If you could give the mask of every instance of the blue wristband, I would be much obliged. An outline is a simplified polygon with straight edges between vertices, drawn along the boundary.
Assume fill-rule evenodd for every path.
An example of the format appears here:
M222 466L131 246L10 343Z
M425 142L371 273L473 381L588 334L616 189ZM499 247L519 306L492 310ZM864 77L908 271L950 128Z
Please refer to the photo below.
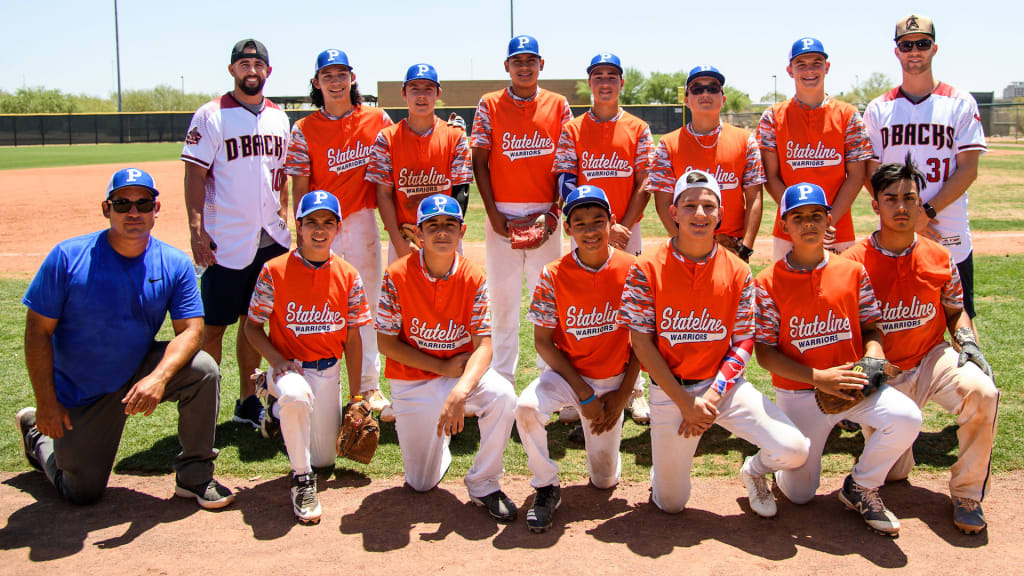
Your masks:
M585 400L581 400L580 403L581 406L584 405L591 403L596 397L596 393L592 393L590 397Z

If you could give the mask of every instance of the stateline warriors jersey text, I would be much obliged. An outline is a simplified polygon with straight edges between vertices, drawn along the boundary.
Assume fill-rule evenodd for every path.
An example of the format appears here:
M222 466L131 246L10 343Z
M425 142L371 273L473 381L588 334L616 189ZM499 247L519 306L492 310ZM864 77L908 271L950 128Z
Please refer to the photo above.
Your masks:
M555 149L555 143L551 138L544 136L538 131L535 130L533 134L529 136L525 135L520 136L512 133L506 132L502 134L502 152L512 163L517 159L549 155L554 153Z
M451 181L447 174L439 172L432 165L428 173L422 170L416 171L406 168L402 168L399 174L397 184L399 190L408 196L417 196L444 193L451 188Z
M448 351L455 350L471 342L471 336L466 326L457 323L449 319L447 327L438 323L431 327L418 318L411 318L409 329L409 337L420 349L428 351Z
M843 155L834 148L825 147L820 141L813 148L811 144L801 145L794 141L787 141L786 161L792 169L815 168L826 166L836 166L843 162Z
M830 309L825 320L821 320L817 313L812 320L808 321L801 317L793 316L789 318L789 336L793 345L802 353L809 349L816 348L852 339L850 318L837 318Z
M716 165L713 170L708 167L687 166L681 174L685 174L693 170L702 170L711 173L715 178L718 183L721 190L731 190L740 187L740 178L735 172L723 170L720 165Z
M894 305L887 302L883 305L881 312L881 319L879 326L884 334L906 330L912 330L924 325L935 317L936 309L933 303L922 304L915 295L907 306L902 299Z
M328 170L337 174L367 165L370 162L372 147L357 141L354 148L352 147L341 149L330 147L327 150Z
M617 152L613 152L610 157L603 153L598 156L588 151L583 151L580 160L580 171L587 180L592 180L600 178L632 177L633 173L633 168L631 164L628 160L620 158Z
M618 329L616 322L618 309L613 307L607 301L603 311L599 311L595 305L588 313L582 308L571 306L566 310L565 332L572 335L578 340L613 332Z
M659 336L666 339L670 345L691 342L704 342L719 341L726 338L728 331L721 319L711 317L706 306L697 317L692 309L685 317L679 311L667 306L663 311L658 327Z
M285 320L287 328L297 337L310 334L321 334L337 332L345 329L347 325L344 312L332 310L329 302L324 304L322 309L314 304L310 309L294 302L288 302L286 309L286 315Z

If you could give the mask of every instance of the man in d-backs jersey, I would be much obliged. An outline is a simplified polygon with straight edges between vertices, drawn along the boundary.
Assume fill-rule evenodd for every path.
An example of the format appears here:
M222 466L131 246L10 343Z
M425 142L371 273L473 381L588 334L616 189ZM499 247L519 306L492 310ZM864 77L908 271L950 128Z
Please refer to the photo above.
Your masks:
M615 325L626 275L636 258L609 245L612 222L611 204L602 189L584 184L569 193L564 208L565 230L575 241L576 249L544 267L533 295L528 318L533 323L536 348L549 367L521 393L516 406L517 426L533 477L530 484L536 491L534 502L527 516L528 529L544 533L551 525L554 512L560 504L559 466L549 457L546 425L552 413L565 405L572 406L582 414L588 473L595 488L607 489L617 485L621 472L620 446L623 411L640 370L640 364L631 351L627 328Z
M557 231L540 246L534 249L512 250L507 225L510 218L541 214L553 210L558 202L556 175L551 171L557 142L562 126L573 117L566 97L538 87L538 77L544 66L536 39L526 34L510 39L504 66L511 79L510 87L486 94L480 100L473 123L471 139L473 170L487 216L485 233L486 265L493 315L494 357L493 368L509 380L513 381L519 353L519 319L524 275L529 293L533 292L542 267L562 255L561 230Z
M393 123L385 110L363 106L354 71L345 52L330 48L317 55L314 76L310 81L310 97L319 110L293 124L287 157L286 172L292 179L292 199L295 204L310 190L324 190L334 195L339 202L343 224L332 245L334 252L355 267L363 281L371 316L375 313L382 277L380 236L375 217L376 193L374 184L365 180L365 172L370 161L372 144L381 130ZM393 421L388 402L379 390L380 361L373 327L371 323L360 328L363 342L362 379L360 390L373 411L382 411L381 420Z
M265 264L257 281L245 326L247 337L270 363L267 384L271 399L261 424L261 430L266 437L281 432L292 469L290 480L293 512L302 524L319 524L321 512L314 469L330 474L334 469L336 441L340 427L340 358L344 355L351 402L362 402L361 379L362 340L360 326L372 323L359 273L330 248L343 223L338 199L328 191L316 190L304 195L297 204L296 228L303 241L298 248Z
M934 24L930 18L912 14L896 22L895 54L902 67L902 84L873 100L866 109L864 119L872 143L873 155L868 164L868 179L879 163L900 162L908 151L925 175L925 181L920 193L926 218L919 219L917 232L928 236L947 247L957 263L963 290L964 309L971 318L975 317L972 239L967 212L968 189L977 177L979 160L987 148L977 104L973 96L934 79L931 62L937 51Z
M685 102L691 113L691 121L685 126L662 137L658 144L649 180L649 188L654 195L659 217L671 237L675 235L677 226L669 213L669 209L677 179L694 168L715 175L722 192L722 223L715 236L719 244L748 262L753 250L762 215L762 187L765 177L758 145L752 134L742 129L721 121L720 112L726 100L723 74L713 66L703 65L692 68L687 76Z
M918 221L924 218L919 191L925 188L926 177L912 164L908 154L905 163L886 163L872 174L873 208L879 216L879 230L856 244L842 255L865 265L881 307L880 328L885 335L884 346L886 357L904 371L897 378L889 380L889 384L907 395L922 407L931 400L957 416L959 448L958 460L952 467L949 488L954 507L953 522L965 533L978 533L987 526L980 503L989 489L991 455L996 426L999 392L994 384L992 370L978 346L963 306L958 270L947 249L923 235L915 234ZM889 472L887 480L905 479L914 465L913 453L908 449ZM943 338L948 330L954 343L951 347Z
M619 58L613 53L600 53L593 57L587 69L589 86L594 100L591 109L572 120L562 128L552 169L558 176L560 194L564 201L576 186L588 184L599 186L607 196L613 218L609 241L612 246L638 256L643 248L639 223L650 197L646 189L653 150L653 139L647 123L619 107L619 95L624 85L622 65ZM645 397L642 380L637 380L628 408L634 420L640 423L649 423L650 409ZM560 413L560 421L564 422L573 419L574 410L568 408Z
M765 186L774 200L779 204L787 187L800 183L810 183L822 187L832 208L832 224L825 234L825 248L840 252L852 245L855 239L850 209L863 183L866 163L871 154L871 146L860 115L852 105L830 98L825 91L825 78L831 65L821 42L813 38L800 38L790 48L787 72L795 81L795 96L765 110L759 122L758 135L766 177ZM773 261L779 260L791 250L793 244L781 225L781 215L777 213L774 229Z
M366 179L376 184L377 201L382 221L389 236L388 261L393 262L413 251L413 244L402 235L402 226L416 224L416 211L422 199L435 194L451 195L469 186L473 177L471 168L468 141L463 129L448 124L434 114L435 104L441 93L437 70L429 64L421 63L408 67L401 92L407 103L409 115L397 124L382 130L373 146L373 158L366 175Z
M786 188L781 200L781 220L794 245L788 254L756 275L756 321L755 350L758 363L771 373L778 406L811 442L808 458L803 467L775 472L776 484L792 503L803 504L812 501L820 484L822 454L831 430L844 419L875 429L866 439L860 455L838 494L841 504L859 513L871 528L887 535L898 535L900 521L883 503L878 491L891 467L912 445L919 432L922 419L920 408L903 393L885 385L853 406L836 414L824 414L815 399L815 390L850 400L849 391L863 388L867 380L863 372L853 370L853 363L865 356L885 360L879 323L881 316L872 283L863 265L825 251L824 237L832 222L824 190L815 184L801 183Z
M456 251L466 229L460 205L453 197L437 193L422 200L416 214L417 233L422 248L393 262L385 273L376 322L379 348L386 358L385 374L390 380L396 428L404 466L406 483L416 491L428 491L438 484L451 464L450 438L463 430L466 411L477 415L481 446L465 479L471 502L486 508L491 517L509 523L517 517L516 505L499 489L503 471L503 455L514 423L515 391L511 383L491 368L491 328L487 287L483 272Z
M701 436L714 422L759 447L759 452L744 461L739 475L748 491L750 507L758 516L771 517L778 511L765 474L771 471L801 466L807 458L809 442L777 407L743 377L753 347L754 325L753 307L754 287L749 266L717 244L714 233L721 218L721 193L713 175L695 169L678 178L670 211L677 227L676 235L656 249L641 256L627 275L618 322L628 328L635 353L651 377L652 501L666 513L681 513L690 498L690 476L694 454Z
M223 336L228 326L239 321L236 350L240 383L240 394L234 410L233 421L258 427L263 411L250 376L260 365L260 354L246 339L243 328L250 298L258 275L264 263L274 257L287 252L291 239L287 224L288 200L284 169L289 142L289 119L283 111L263 95L263 87L272 70L266 46L253 39L244 39L235 44L228 69L235 82L234 90L209 102L196 110L186 135L181 157L185 164L185 197L193 258L198 268L203 268L201 290L205 313L206 333L203 348L220 364Z

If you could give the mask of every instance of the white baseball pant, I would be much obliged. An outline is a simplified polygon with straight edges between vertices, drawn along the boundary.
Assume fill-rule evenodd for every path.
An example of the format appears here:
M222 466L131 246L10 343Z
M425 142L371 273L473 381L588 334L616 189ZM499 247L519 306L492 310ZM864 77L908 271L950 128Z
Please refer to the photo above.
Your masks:
M530 304L523 302L522 285L525 276L528 298L531 298L543 266L559 258L562 254L562 244L561 227L539 247L529 250L515 250L511 248L510 240L497 234L487 218L485 230L486 258L486 270L492 320L492 341L493 347L492 368L509 381L514 382L519 353L520 310ZM547 367L538 354L535 362L539 371L543 372ZM531 212L507 215L511 217L521 217Z
M550 458L546 426L552 414L564 406L574 406L580 414L585 438L587 468L592 483L598 488L607 489L617 485L621 475L621 458L619 450L621 439L623 418L621 413L614 428L598 435L593 434L590 427L590 420L583 416L578 397L566 380L554 370L546 370L523 390L516 403L515 418L521 441L528 458L528 465L533 474L530 484L534 489L559 484L559 465ZM598 398L618 389L624 373L610 378L602 379L583 378L594 390Z
M343 219L341 230L332 244L332 249L354 267L360 275L372 318L376 316L376 310L382 286L382 265L380 236L376 221L375 209L362 209ZM373 322L359 328L362 345L361 392L365 393L371 390L378 389L381 364Z
M916 367L888 381L891 386L907 395L922 409L929 401L934 401L948 412L957 416L959 455L951 470L949 488L951 496L968 498L981 501L989 491L991 455L997 424L997 408L1000 394L993 381L975 364L968 362L962 367L957 367L958 353L947 343L943 342L931 350ZM907 478L915 463L912 450L907 449L890 470L886 480L895 481ZM866 436L874 431L865 427L864 432Z
M882 485L889 470L905 451L910 449L920 430L922 419L921 410L906 396L888 385L882 388L850 409L837 414L825 414L818 408L813 390L790 390L776 388L776 402L781 409L810 441L809 455L805 464L797 469L780 470L775 473L776 484L791 502L802 505L813 499L820 484L821 460L825 444L831 431L839 421L848 420L876 430L865 442L864 448L851 473L854 481L862 487L873 489Z
M412 381L391 379L392 405L396 419L396 428L404 466L406 482L416 491L427 491L435 487L444 476L451 462L450 435L444 434L439 437L436 432L441 411L450 392L458 382L457 378L442 377L434 379ZM489 369L466 400L466 410L476 413L480 432L480 446L473 463L464 480L470 496L480 498L500 489L500 480L503 475L503 454L510 437L514 420L515 392L513 386L496 372Z
M785 257L793 249L793 242L773 236L773 252L772 261L773 263ZM831 247L836 252L841 253L855 244L855 241L850 241L846 242L841 242L833 243Z
M340 375L342 360L326 370L305 369L303 374L289 372L275 378L272 371L267 375L270 392L278 399L273 408L274 416L280 420L280 429L293 471L297 474L311 473L313 465L319 468L331 466L335 461L337 437L340 429Z
M718 406L719 414L715 422L730 432L760 448L751 460L751 473L762 475L774 470L800 467L806 462L811 441L802 434L781 409L748 382L741 378L722 398ZM691 493L691 473L693 458L701 436L685 438L678 431L684 419L678 407L660 387L653 383L650 387L652 462L651 477L653 502L666 513L679 513L685 508ZM696 396L702 395L712 384L713 379L708 379L688 388L689 392Z

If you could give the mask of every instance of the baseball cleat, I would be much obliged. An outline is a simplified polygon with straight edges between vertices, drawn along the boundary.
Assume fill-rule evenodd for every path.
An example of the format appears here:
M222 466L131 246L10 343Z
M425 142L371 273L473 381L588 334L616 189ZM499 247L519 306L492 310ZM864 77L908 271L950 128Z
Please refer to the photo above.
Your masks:
M558 421L563 424L567 424L579 422L580 418L578 410L573 406L564 406L559 412Z
M749 472L749 468L750 462L753 457L746 457L743 465L740 470L740 478L744 485L748 489L749 504L752 510L759 516L763 518L773 518L777 513L777 505L773 494L770 489L768 478L764 475L756 476Z
M646 425L650 423L650 406L642 390L635 389L627 407L633 420L638 424Z
M536 533L542 533L547 531L552 525L554 513L560 505L560 485L550 485L536 489L534 502L527 514L527 525L530 531Z
M391 405L390 401L381 393L379 389L373 389L366 392L364 399L369 405L371 410L375 412L380 412Z
M280 420L272 415L272 408L276 402L275 398L271 396L267 407L263 412L260 422L259 430L263 438L269 439L277 436L280 431Z
M491 517L503 523L508 523L514 521L517 517L517 509L514 503L505 495L503 491L499 490L480 498L470 496L470 501L479 506L486 508Z
M222 485L212 478L209 481L192 487L187 487L176 483L175 492L175 496L185 498L194 498L200 506L205 509L218 509L230 505L234 500L234 495L230 489Z
M310 473L299 475L293 473L291 480L291 497L293 505L293 511L301 524L319 524L322 513L322 509L318 499L316 475Z
M256 395L252 395L243 400L236 400L232 421L236 423L247 424L256 429L260 429L260 424L264 411L264 407Z
M847 509L860 513L869 527L882 534L894 537L898 536L900 525L899 521L891 511L886 508L879 494L878 489L871 489L858 485L849 474L845 479L843 486L838 495L839 499Z
M382 410L379 415L379 420L382 422L392 423L396 421L396 417L393 410L393 406L389 405Z
M32 407L27 407L18 411L15 417L18 428L21 433L19 437L24 455L30 465L37 470L42 471L43 469L35 453L36 444L41 435L36 427L36 408Z
M952 497L954 510L953 519L954 523L959 530L965 534L976 534L985 529L987 525L981 505L979 501L973 499L962 497Z

